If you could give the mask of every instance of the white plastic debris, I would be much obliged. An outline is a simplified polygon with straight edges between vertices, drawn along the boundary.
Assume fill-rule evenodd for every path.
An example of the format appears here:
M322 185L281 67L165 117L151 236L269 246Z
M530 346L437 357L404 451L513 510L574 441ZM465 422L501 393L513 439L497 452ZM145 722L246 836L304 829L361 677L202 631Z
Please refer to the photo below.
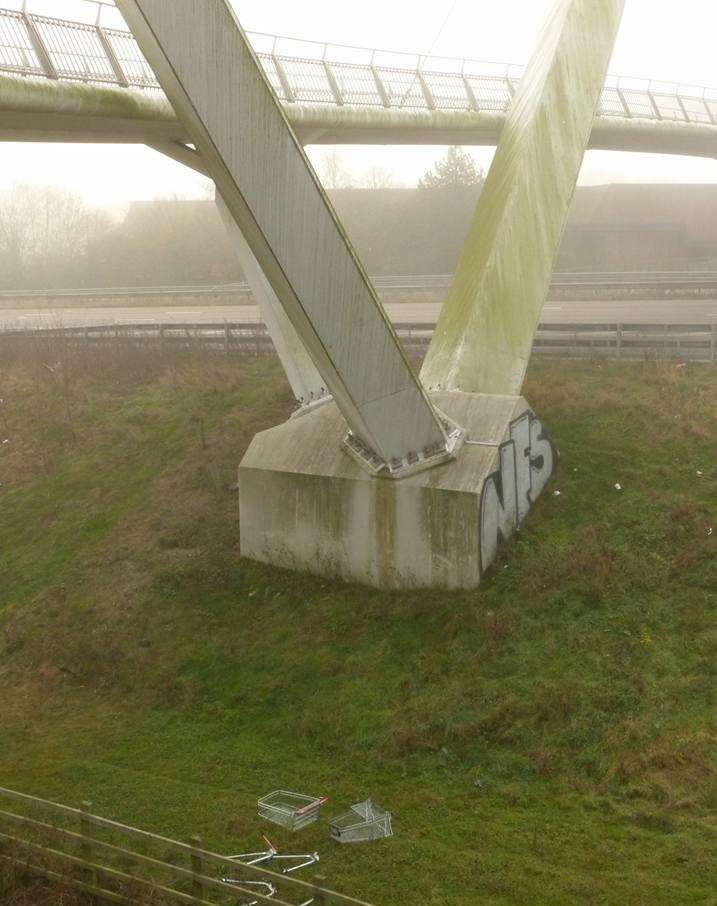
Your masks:
M697 469L696 474L698 477L702 477L703 476L703 472L702 470L698 470Z
M710 537L713 533L713 528L711 527L709 527L707 531L707 536Z
M615 483L615 485L614 486L617 491L621 491L622 489L622 487L620 483Z
M555 497L561 496L561 491L559 490L555 490L553 493Z

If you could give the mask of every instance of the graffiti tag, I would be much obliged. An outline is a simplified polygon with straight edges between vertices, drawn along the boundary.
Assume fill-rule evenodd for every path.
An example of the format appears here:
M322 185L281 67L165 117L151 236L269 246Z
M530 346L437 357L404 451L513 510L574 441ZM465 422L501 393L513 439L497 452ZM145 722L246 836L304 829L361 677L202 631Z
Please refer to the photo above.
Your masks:
M485 571L495 558L500 543L508 540L521 523L533 503L544 489L554 469L557 459L557 452L545 434L541 423L529 410L509 425L509 439L499 446L499 468L486 479L481 495L480 519L481 571Z

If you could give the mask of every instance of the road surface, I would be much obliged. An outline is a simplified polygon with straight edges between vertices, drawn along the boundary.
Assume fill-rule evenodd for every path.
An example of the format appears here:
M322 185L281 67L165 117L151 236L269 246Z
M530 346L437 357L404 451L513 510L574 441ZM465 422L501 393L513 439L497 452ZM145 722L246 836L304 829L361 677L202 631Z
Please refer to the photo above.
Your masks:
M260 320L257 308L253 305L234 306L186 307L173 306L96 308L66 308L49 311L45 309L16 309L0 310L0 330L107 325L170 323L254 322ZM655 323L709 324L717 322L717 300L656 300L650 301L625 300L621 301L565 301L547 302L543 310L542 319L545 323ZM441 308L440 303L393 303L386 306L391 319L397 323L435 323Z

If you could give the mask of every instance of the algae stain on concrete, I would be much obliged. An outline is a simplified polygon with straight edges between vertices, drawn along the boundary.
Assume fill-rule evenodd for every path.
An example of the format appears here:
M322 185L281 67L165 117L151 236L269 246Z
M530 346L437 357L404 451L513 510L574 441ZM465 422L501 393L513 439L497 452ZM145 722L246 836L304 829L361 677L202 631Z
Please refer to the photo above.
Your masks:
M589 138L625 0L558 0L511 108L447 298L421 374L429 388L451 388L473 393L519 394L535 332L584 153Z
M397 515L396 482L378 479L371 482L371 494L370 517L374 538L376 557L377 580L382 587L389 587L393 584L393 580L396 569L397 537Z

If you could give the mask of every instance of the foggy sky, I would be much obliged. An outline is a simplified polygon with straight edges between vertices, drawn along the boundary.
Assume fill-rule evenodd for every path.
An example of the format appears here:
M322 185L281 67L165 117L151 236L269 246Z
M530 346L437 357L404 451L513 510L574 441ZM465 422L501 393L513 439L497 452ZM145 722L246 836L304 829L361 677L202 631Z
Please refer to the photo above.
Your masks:
M521 63L528 59L551 0L434 0L430 7L411 0L362 0L352 3L341 0L232 0L246 29L349 44L440 55ZM207 187L198 176L144 148L107 146L92 147L1 144L0 149L0 189L16 181L57 183L83 193L91 202L120 206L135 198L151 198L159 195L204 196ZM626 0L626 11L610 69L611 73L696 85L717 86L717 57L713 48L717 28L717 5L711 0L683 0L679 3L650 0ZM621 181L717 182L717 161L654 155L633 155L614 152L588 152L581 177L582 184ZM361 146L340 149L345 165L358 174L376 164L391 170L398 184L413 184L445 148L368 148ZM81 0L29 0L31 11L93 21L93 7ZM493 153L488 149L474 149L475 158L486 167ZM3 7L19 7L22 0L3 0ZM107 24L117 24L116 12L109 10ZM315 162L326 149L309 150Z

